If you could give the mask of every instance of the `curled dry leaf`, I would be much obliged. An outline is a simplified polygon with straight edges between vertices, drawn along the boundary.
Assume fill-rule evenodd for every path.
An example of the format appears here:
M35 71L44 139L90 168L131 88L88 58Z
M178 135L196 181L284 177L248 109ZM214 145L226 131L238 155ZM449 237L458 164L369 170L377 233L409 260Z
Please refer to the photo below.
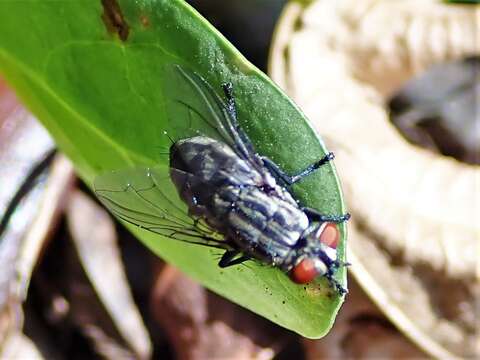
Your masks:
M44 358L40 351L39 351L34 343L30 339L20 332L17 332L9 337L7 343L3 344L0 354L2 359L20 359L39 360L43 360Z
M467 58L445 63L435 64L424 72L408 81L388 102L391 120L409 142L447 156L451 156L462 162L474 165L480 165L480 131L478 131L479 121L478 113L480 97L480 57L467 57Z
M151 356L151 344L150 339L139 312L132 298L117 244L115 226L111 217L105 210L86 195L78 190L72 192L67 207L67 216L68 226L81 263L86 274L100 299L108 312L118 331L138 358L145 359ZM98 328L91 326L87 329L89 335L93 338L108 339Z
M384 101L396 89L411 77L435 63L479 54L479 6L448 5L437 1L316 1L306 8L296 3L287 7L277 33L271 59L271 73L276 81L289 92L304 110L337 156L335 162L342 179L348 206L351 212L349 255L354 275L370 296L400 329L426 351L438 358L474 356L479 352L476 300L479 295L479 243L480 223L478 219L480 199L479 185L480 169L418 148L407 143L390 123Z
M330 333L319 341L307 339L303 340L305 346L307 358L311 360L320 359L386 359L390 358L401 359L418 359L424 356L421 351L412 344L397 330L391 324L379 310L372 303L365 294L354 281L349 281L349 293L344 306L336 320L335 324Z
M22 304L26 297L28 287L33 269L38 260L50 232L54 228L60 212L62 195L72 175L71 167L66 169L59 161L55 161L48 172L48 177L45 176L46 172L38 167L55 145L47 133L36 121L34 117L19 104L12 91L8 89L4 82L0 78L0 221L2 230L0 236L0 348L5 351L2 356L8 356L6 352L10 350L26 351L33 355L35 345L22 335L23 317ZM38 171L43 180L36 179L32 174ZM25 180L30 177L33 181L27 187ZM18 193L23 195L18 197L19 201L14 201ZM13 209L11 216L5 215ZM13 208L12 203L16 204Z
M264 360L271 359L285 344L288 339L280 329L258 316L211 293L173 267L168 265L160 270L155 282L151 302L152 308L156 319L166 331L175 349L177 357L181 359L251 359Z
M59 239L49 250L46 260L40 264L33 278L34 284L32 292L36 290L39 294L38 299L44 314L44 323L32 324L32 316L28 317L32 311L32 307L27 308L27 316L26 329L33 339L39 336L31 330L37 330L41 326L48 328L49 342L62 353L73 353L80 358L91 357L93 353L105 359L131 359L140 357L135 355L120 333L98 294L90 282L77 250L70 242L63 242ZM80 346L76 345L76 341L64 341L72 337L72 334L81 334L83 340ZM51 273L48 268L53 265L55 269L63 269L58 273ZM67 351L63 346L70 347Z

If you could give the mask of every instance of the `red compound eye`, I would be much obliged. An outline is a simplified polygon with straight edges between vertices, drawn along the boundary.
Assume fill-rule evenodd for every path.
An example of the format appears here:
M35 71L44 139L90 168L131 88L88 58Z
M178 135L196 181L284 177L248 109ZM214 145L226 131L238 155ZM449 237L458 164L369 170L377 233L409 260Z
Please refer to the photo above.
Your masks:
M299 263L292 269L290 275L293 282L300 284L304 284L313 281L317 275L317 271L314 265L314 261L310 259L304 259Z
M340 238L340 233L337 227L334 223L327 223L319 237L320 242L332 248L336 249L338 245Z

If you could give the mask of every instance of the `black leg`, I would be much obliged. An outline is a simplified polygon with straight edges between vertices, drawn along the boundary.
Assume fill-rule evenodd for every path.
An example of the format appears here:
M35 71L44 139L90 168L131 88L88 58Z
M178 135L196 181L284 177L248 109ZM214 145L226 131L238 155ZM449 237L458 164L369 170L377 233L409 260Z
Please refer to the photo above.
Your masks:
M243 263L243 262L251 259L250 256L244 255L237 258L235 258L240 252L236 250L226 250L218 264L220 268L225 268L230 266L237 265Z
M270 159L266 157L262 157L262 160L264 165L277 180L277 181L281 182L281 185L288 186L292 185L292 181L291 177L284 172L283 171L275 162Z
M235 101L233 94L233 84L231 83L225 83L222 85L227 101L227 109L229 113L232 117L235 122L237 122ZM237 125L239 124L235 124L233 125Z
M305 169L296 175L292 176L292 183L294 183L309 175L311 173L319 168L323 165L334 159L334 155L333 152L330 152L321 159L315 163L309 166Z
M279 179L287 185L291 185L299 181L313 172L323 165L334 159L334 155L331 151L321 159L313 164L312 164L302 171L295 175L291 176L287 175L282 169L280 169L278 165L271 160L265 157L262 157L265 166L272 172L275 177Z
M328 215L322 214L315 209L311 208L305 207L301 209L303 210L310 219L321 222L326 222L341 223L346 221L350 219L351 215L348 213L341 215Z
M246 149L250 154L254 154L254 150L253 145L250 140L247 134L243 130L240 126L237 118L237 114L235 101L233 93L233 83L225 83L222 85L227 102L226 110L230 116L231 121L235 131L237 133Z
M348 293L348 290L343 287L333 276L332 274L327 274L326 277L332 287L333 287L338 291L340 295L344 295Z

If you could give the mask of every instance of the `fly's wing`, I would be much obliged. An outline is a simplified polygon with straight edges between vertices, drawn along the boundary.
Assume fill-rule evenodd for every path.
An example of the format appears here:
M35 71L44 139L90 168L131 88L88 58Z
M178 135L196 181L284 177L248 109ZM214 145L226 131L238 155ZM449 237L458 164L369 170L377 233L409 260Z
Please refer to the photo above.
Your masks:
M230 245L225 241L202 220L196 220L188 215L187 207L177 195L177 191L170 179L167 168L157 167L153 168L133 168L107 173L96 178L94 185L96 194L103 204L118 218L147 230L173 239L225 249L231 249ZM258 169L259 160L248 137L242 130L237 121L232 97L223 100L204 79L194 72L180 65L165 65L163 81L163 95L166 100L164 104L168 120L167 133L174 141L200 135L210 137L226 143L241 157ZM206 184L192 174L176 169L169 169L175 176L206 188L212 185ZM211 194L217 189L209 189ZM227 86L225 96L229 95ZM173 82L176 86L170 86Z
M95 193L102 203L118 218L141 228L167 237L172 239L224 249L230 248L226 242L222 240L217 233L201 220L192 218L188 215L186 207L177 196L177 192L170 180L167 168L138 168L108 172L96 178L94 184Z
M181 89L179 93L174 93L175 90L169 89L169 96L173 99L173 103L169 104L170 112L176 116L186 116L191 120L187 129L175 129L184 137L199 135L199 134L215 138L228 144L241 157L257 167L259 163L252 144L246 133L242 130L237 121L233 98L230 101L230 107L213 89L206 81L193 71L179 65L173 65L171 71L175 74L177 81L177 88ZM193 130L192 134L187 133ZM198 129L195 133L194 129Z

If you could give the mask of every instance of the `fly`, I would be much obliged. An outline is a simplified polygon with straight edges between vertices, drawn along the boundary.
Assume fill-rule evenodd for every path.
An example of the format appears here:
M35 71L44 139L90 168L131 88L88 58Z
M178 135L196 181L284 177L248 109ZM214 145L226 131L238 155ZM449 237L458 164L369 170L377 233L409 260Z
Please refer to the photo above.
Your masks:
M338 267L345 265L337 259L336 247L341 236L336 224L349 220L350 214L334 215L325 215L314 209L300 206L288 189L293 185L333 159L333 153L329 153L302 171L292 176L287 174L272 160L255 152L252 142L238 123L232 83L222 84L225 100L218 96L207 82L194 73L178 65L174 67L205 104L210 113L208 117L184 102L178 101L198 116L217 133L220 140L201 134L172 142L169 153L170 162L168 171L171 182L167 181L160 168L138 168L108 173L95 180L95 192L104 205L119 218L142 228L174 239L221 249L225 251L218 265L223 268L235 265L253 259L278 268L289 274L295 283L307 283L320 276L326 277L341 295L347 292L334 277ZM176 192L188 207L188 214L178 206L172 196Z

